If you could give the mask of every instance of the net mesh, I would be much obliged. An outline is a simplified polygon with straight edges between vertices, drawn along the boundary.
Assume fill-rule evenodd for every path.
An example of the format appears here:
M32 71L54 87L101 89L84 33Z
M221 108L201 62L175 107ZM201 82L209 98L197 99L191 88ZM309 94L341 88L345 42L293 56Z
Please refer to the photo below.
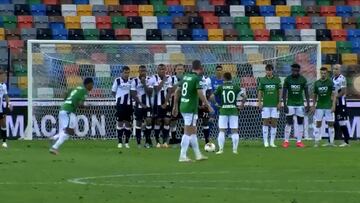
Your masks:
M301 73L307 78L310 88L316 79L317 49L317 44L272 44L260 43L256 45L238 44L223 45L215 44L185 44L179 45L162 43L158 44L111 44L91 44L66 44L32 43L31 51L32 57L32 71L33 83L28 85L32 86L33 96L28 98L33 100L33 123L34 127L33 138L42 138L50 136L56 133L58 126L57 115L65 94L70 89L81 84L84 77L93 77L95 82L94 88L86 102L90 105L85 109L80 109L76 112L78 116L78 122L75 138L116 138L115 100L111 93L111 86L115 78L120 76L121 69L125 64L131 68L130 77L137 77L138 65L146 65L150 76L156 72L156 66L161 63L166 65L168 74L173 74L175 65L180 63L189 66L193 60L198 59L202 62L205 69L205 74L210 77L214 76L216 65L222 65L225 72L231 72L236 83L240 83L242 87L246 89L248 100L244 109L240 112L239 129L241 138L259 138L261 134L261 111L256 107L257 89L257 79L265 75L264 68L266 64L274 64L275 72L283 81L286 76L290 74L290 64L297 63L301 65ZM278 136L282 136L285 123L284 113L282 111L279 121ZM211 136L215 138L218 132L216 116L211 122ZM178 127L178 135L183 124L179 120ZM202 136L201 129L199 135Z

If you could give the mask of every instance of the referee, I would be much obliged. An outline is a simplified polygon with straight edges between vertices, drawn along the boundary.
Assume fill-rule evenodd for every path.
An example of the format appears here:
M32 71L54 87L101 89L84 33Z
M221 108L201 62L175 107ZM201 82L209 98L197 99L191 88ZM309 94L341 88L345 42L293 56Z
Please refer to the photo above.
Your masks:
M346 98L346 89L347 87L346 82L346 78L340 73L341 71L341 64L337 64L333 66L333 81L336 93L337 93L336 98L337 100L335 112L335 120L337 128L338 128L335 132L340 133L338 134L339 138L342 134L345 142L338 146L341 147L345 147L350 146L349 143L349 131L347 126L349 122L347 109Z

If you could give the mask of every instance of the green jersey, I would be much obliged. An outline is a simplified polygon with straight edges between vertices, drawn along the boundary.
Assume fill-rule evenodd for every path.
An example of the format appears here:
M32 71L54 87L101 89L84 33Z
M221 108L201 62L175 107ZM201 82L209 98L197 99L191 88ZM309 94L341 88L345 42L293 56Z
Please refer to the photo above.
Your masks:
M70 93L65 100L64 104L62 105L61 110L74 113L81 102L85 101L86 98L88 94L88 92L85 88L84 86L78 86L70 92Z
M334 86L332 81L328 78L329 79L323 80L320 79L315 82L314 87L314 94L318 95L317 96L317 104L316 108L319 109L331 109L332 107L332 99L331 97L334 90Z
M279 102L279 94L281 87L281 81L279 77L276 77L274 76L270 78L265 76L265 77L260 78L259 82L258 89L263 92L263 106L266 107L277 107L277 106Z
M201 89L200 83L201 79L196 73L189 73L184 75L179 85L181 88L180 110L181 113L192 113L197 114L199 106L199 101L198 92L197 94L198 89Z
M294 77L290 75L291 76L286 77L285 81L284 82L284 88L286 88L288 93L287 98L287 105L290 106L303 106L304 104L304 98L303 93L305 88L307 88L307 82L306 78L300 75L299 77Z
M220 115L224 115L228 116L233 115L238 115L239 113L237 106L237 99L241 91L240 86L234 84L230 82L225 82L225 83L219 86L218 87L214 93L214 95L218 96L221 100Z

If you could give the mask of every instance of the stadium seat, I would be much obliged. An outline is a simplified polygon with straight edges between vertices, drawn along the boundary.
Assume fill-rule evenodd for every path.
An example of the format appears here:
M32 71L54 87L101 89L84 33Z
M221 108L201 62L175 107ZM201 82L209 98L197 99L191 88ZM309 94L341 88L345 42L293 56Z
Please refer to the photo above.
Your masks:
M168 9L169 15L173 17L178 16L184 16L184 7L180 5L175 5L173 6L169 6Z
M269 41L270 35L270 34L269 30L265 29L256 29L258 30L254 30L254 37L255 41Z
M312 26L310 26L314 29L326 29L327 25L326 24L326 18L324 17L313 17L311 18L311 22Z
M281 17L280 19L281 25L281 29L295 29L295 24L296 22L295 17Z
M104 0L104 4L107 5L119 5L119 1L117 0Z
M205 19L206 17L210 17L215 16L214 8L215 10L214 6L210 5L203 5L198 7L199 12L199 16L203 17Z
M235 29L239 30L242 29L250 29L249 21L249 17L235 17L234 20L234 25Z
M90 16L94 15L92 13L92 6L90 5L77 5L77 15L80 16Z
M239 39L241 41L253 41L254 39L254 35L253 30L249 29L240 29L239 31L238 29Z
M221 5L223 6L216 5L215 7L214 5L215 15L216 16L230 16L230 7L226 5Z
M77 16L77 9L76 5L72 4L62 4L61 6L62 16Z
M195 0L180 0L180 4L184 6L195 6ZM221 2L223 2L223 0L217 0L216 3Z
M175 29L162 29L162 39L165 40L172 41L176 41L177 39L177 30Z
M227 41L237 41L239 38L238 32L234 29L224 29L224 40Z
M300 32L301 37L301 41L316 41L316 30L314 29L301 29Z
M346 5L346 1L345 3L346 0L334 0L333 3L333 5L337 6Z
M336 6L336 16L347 17L351 17L352 15L352 10L351 6Z
M121 5L109 5L108 8L108 15L111 16L122 16L123 6Z
M208 31L205 29L193 29L192 32L192 40L199 41L207 41L208 39Z
M10 16L14 15L14 4L0 4L0 16Z
M17 27L17 20L16 16L2 16L3 26L6 29L13 29Z
M201 17L194 17L190 16L192 17L188 17L189 21L189 28L192 29L200 29L204 28L203 22L203 18Z
M307 16L312 16L310 17L315 16L320 16L320 7L318 6L307 6L306 9Z
M256 0L256 5L259 6L264 6L271 5L271 0Z
M143 27L145 29L158 29L157 21L157 17L153 16L144 16L142 17Z
M61 11L61 6L59 5L46 5L46 15L49 16L62 16Z
M93 5L92 8L92 12L94 16L105 16L109 14L107 14L108 12L107 7L104 5Z
M73 0L59 0L59 3L60 5L65 4L73 4ZM33 1L37 1L39 0L35 0ZM41 3L40 1L39 3Z
M49 40L52 39L52 30L50 29L46 29L38 28L37 31L36 38L39 39Z
M296 17L296 28L299 29L310 29L311 27L311 21L310 17L304 16L306 17Z
M348 53L352 53L352 45L350 41L337 41L336 44L337 49L337 53L341 54Z
M115 33L113 29L99 29L99 39L102 40L114 40L115 38Z
M360 5L356 5L358 6L352 6L352 16L356 17L360 17Z
M286 5L291 6L301 6L302 4L301 0L286 0Z
M81 21L81 28L84 29L95 29L96 27L96 20L95 16L81 16L80 23Z
M25 28L21 29L21 39L24 40L36 39L36 28Z
M241 5L250 6L256 5L256 0L240 0L241 4L240 2Z
M289 6L283 5L277 5L276 8L276 16L284 17L291 16L291 8Z
M358 41L354 41L350 42L352 43L352 52L355 53L360 54L360 41L356 40Z
M334 41L321 41L321 52L324 54L336 54L336 42Z
M215 29L219 28L219 17L215 16L208 16L204 18L203 17L204 24L204 28L209 29Z
M300 30L294 29L286 29L285 32L285 40L288 41L301 41Z
M336 6L321 6L320 9L320 15L323 16L336 16Z
M230 16L235 17L241 17L245 16L245 7L241 5L230 5Z
M210 0L210 4L216 6L221 6L226 5L226 4L225 0Z
M111 17L112 27L113 29L117 29L126 28L127 26L127 18L123 16L113 16Z
M168 16L168 7L165 5L157 4L155 5L154 6L154 12L155 16Z
M356 53L343 53L342 55L341 53L342 63L344 65L357 65L359 64L358 57Z
M196 7L194 6L184 6L184 10L185 16L189 16L196 17L198 16L198 12Z
M8 46L10 50L10 53L15 54L19 54L23 53L24 47L24 41L22 40L8 40L7 43L8 41Z
M189 20L188 17L184 16L175 16L177 17L173 17L173 27L177 29L188 29L188 24Z
M147 29L146 32L146 40L162 40L162 36L161 31L160 29Z
M159 16L158 19L158 28L161 29L171 29L172 27L172 17L168 16Z
M360 4L359 0L347 0L346 3L351 6L355 6L360 5Z
M139 5L139 16L153 16L154 14L154 9L152 5Z
M115 32L115 38L118 40L131 40L131 34L130 29L116 29Z
M130 16L138 16L138 6L136 5L123 5L122 10L123 12L123 16L129 17Z
M35 28L49 28L49 21L48 16L34 16L33 22L34 20L33 24Z
M326 20L327 25L327 29L342 29L342 18L340 17L327 17Z
M342 25L344 29L355 29L356 27L357 22L356 21L356 17L342 17Z
M266 29L270 30L271 29L280 29L281 24L280 23L280 17L265 17L265 19Z
M341 59L338 54L326 54L322 55L322 63L325 64L330 64L332 65L337 64L341 64ZM325 57L325 61L324 59Z
M271 29L270 32L270 40L273 41L284 41L284 31L280 29Z
M73 0L73 3L76 4L85 4L85 5L89 4L89 1L87 0Z
M286 0L271 0L271 4L274 5L286 5Z
M211 41L222 41L224 40L223 31L222 29L208 29L208 40Z
M180 0L166 0L166 5L170 6L179 5L180 4Z
M347 32L347 40L350 41L360 41L360 29L348 29Z
M81 29L68 29L68 39L71 40L84 40L83 30Z
M295 5L291 6L291 16L295 17L306 16L305 8L303 6L299 5Z
M46 14L46 9L44 4L34 4L30 6L31 14L33 16L45 16Z
M5 40L5 32L4 28L0 28L0 42L3 40ZM1 46L0 48L1 50Z
M15 28L11 29L5 29L5 36L6 40L19 40L21 39L21 35L20 30L21 29Z
M259 6L245 6L245 15L248 16L256 16L254 17L260 16L260 13Z
M18 16L18 23L17 27L20 28L32 28L33 24L33 17L31 16Z
M220 28L225 29L233 29L234 27L234 18L232 17L227 16L225 17L226 16L222 17L219 18Z
M68 32L68 30L66 29L52 29L52 39L57 40L67 40Z
M265 22L264 17L251 17L249 18L250 28L254 30L257 29L265 29Z
M62 16L50 16L49 19L49 26L51 29L55 29L60 28L58 29L62 28L65 28L64 19L64 17Z
M43 2L41 3L48 5L59 5L59 0L43 0Z
M136 16L130 16L128 17L127 18L127 28L132 29L142 29L143 27L142 21L142 17Z
M275 6L259 6L260 15L263 16L275 16Z
M330 30L326 29L317 29L316 32L316 40L319 41L330 41L332 40L331 35L331 34Z
M97 29L83 29L83 33L85 41L86 40L98 40L99 38L99 30Z
M337 41L346 41L347 39L347 34L346 30L340 29L333 29L332 28L331 33L332 40Z
M178 29L177 32L177 40L182 41L188 41L192 40L191 35L192 37L192 31L189 29Z
M15 4L14 9L14 15L18 16L23 15L31 15L30 8L31 7L27 4Z
M80 16L66 16L64 17L65 27L68 29L77 29L81 28L80 20Z

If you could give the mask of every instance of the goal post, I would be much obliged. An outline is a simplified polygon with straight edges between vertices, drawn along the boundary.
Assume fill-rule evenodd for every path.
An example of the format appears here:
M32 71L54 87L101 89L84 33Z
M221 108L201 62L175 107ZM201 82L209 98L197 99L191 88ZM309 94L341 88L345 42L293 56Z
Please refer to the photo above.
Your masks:
M127 65L131 69L130 77L136 77L139 64L148 67L148 74L156 74L156 66L161 63L166 65L168 74L172 74L176 64L184 64L187 68L195 58L201 61L205 69L205 74L210 77L214 75L216 65L222 65L225 71L232 73L235 82L240 83L242 87L246 88L248 99L245 109L241 111L239 120L240 136L244 138L259 138L261 134L261 117L260 112L256 106L257 78L265 75L264 68L266 64L274 64L275 72L282 80L291 73L290 65L298 62L301 66L301 73L307 78L310 88L319 75L321 64L321 51L320 42L314 41L214 41L134 41L48 40L28 40L27 44L28 72L28 103L27 128L25 134L25 139L34 139L45 138L52 135L58 131L58 120L57 115L65 93L70 89L82 83L82 79L86 77L94 77L95 85L86 102L88 106L86 110L77 111L78 124L75 130L76 134L75 138L102 139L116 138L116 123L114 111L115 100L111 94L111 86L114 79L120 75L121 67ZM211 132L211 136L216 136L218 128L215 121ZM283 112L278 125L282 126L286 123ZM283 135L283 130L280 126L278 136ZM180 121L178 127L182 127Z

